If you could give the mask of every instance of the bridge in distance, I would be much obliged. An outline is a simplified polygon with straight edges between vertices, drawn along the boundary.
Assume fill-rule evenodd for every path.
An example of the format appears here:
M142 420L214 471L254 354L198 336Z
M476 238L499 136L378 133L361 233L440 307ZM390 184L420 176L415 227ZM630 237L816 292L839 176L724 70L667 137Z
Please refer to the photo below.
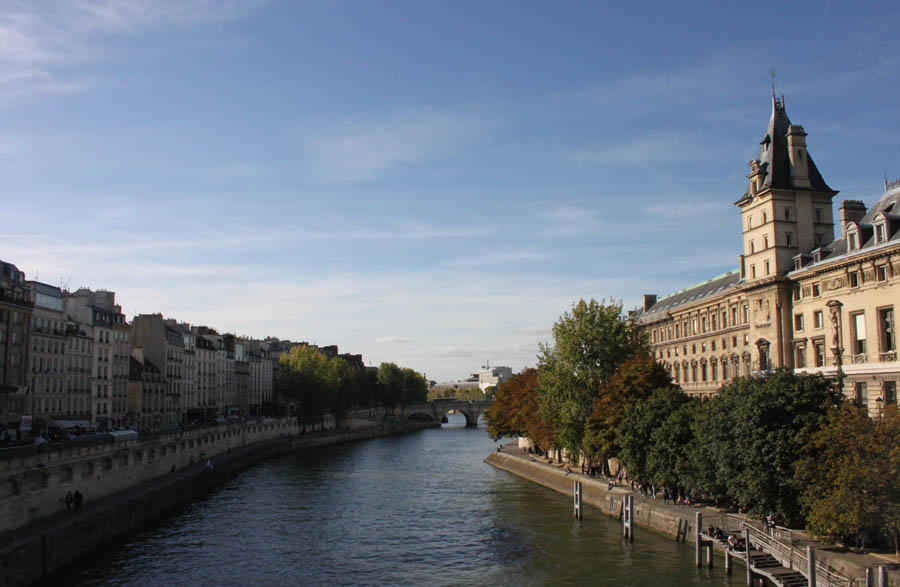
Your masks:
M492 404L494 400L481 400L469 401L452 398L445 398L405 406L403 413L409 417L413 417L417 415L424 416L440 422L444 415L454 409L465 417L467 427L476 427L478 420L485 410Z

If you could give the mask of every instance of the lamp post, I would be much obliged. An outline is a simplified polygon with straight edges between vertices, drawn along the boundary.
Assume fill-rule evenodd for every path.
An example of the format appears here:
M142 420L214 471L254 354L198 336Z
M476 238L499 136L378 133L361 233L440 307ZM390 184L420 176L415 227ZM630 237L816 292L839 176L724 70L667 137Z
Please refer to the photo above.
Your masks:
M877 413L879 418L883 417L884 413L884 404L885 402L882 396L878 396L876 400Z

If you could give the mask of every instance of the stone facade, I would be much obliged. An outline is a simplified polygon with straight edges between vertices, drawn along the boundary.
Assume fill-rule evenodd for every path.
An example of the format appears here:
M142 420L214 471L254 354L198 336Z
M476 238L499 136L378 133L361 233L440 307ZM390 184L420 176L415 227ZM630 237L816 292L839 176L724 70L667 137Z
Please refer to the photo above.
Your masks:
M62 294L60 288L37 282L27 282L33 293L35 305L32 318L28 368L28 384L32 406L31 410L35 418L34 426L38 429L45 430L49 421L56 419L67 419L75 416L73 401L67 392L67 331Z
M14 265L0 261L0 418L1 434L6 434L7 427L12 426L18 429L26 410L28 344L30 335L31 317L34 305L25 282L25 274Z
M91 425L100 429L123 427L127 416L127 402L130 348L130 330L120 306L116 304L114 292L82 288L72 293L65 293L63 297L67 317L86 328L92 339L92 360Z
M844 201L840 208L840 236L836 239L832 199L837 194L825 182L806 149L806 132L788 119L783 99L772 98L772 115L757 158L751 161L746 192L735 204L740 208L743 249L738 269L659 299L649 294L635 318L648 329L655 357L688 393L702 397L715 393L722 384L734 377L758 374L782 367L837 376L843 380L845 393L867 407L873 416L887 403L897 403L896 387L900 377L900 364L897 360L894 306L900 295L900 183L885 184L885 194L869 212L859 201Z

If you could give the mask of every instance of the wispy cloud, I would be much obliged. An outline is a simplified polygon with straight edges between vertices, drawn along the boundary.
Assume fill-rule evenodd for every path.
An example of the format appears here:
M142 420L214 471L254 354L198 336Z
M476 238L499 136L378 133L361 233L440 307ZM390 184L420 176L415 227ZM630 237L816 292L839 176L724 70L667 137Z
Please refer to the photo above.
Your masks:
M448 267L485 267L495 265L500 265L531 261L539 261L552 258L553 255L545 251L521 250L516 251L510 250L508 251L492 251L449 260L445 265Z
M597 212L586 207L572 204L561 204L539 214L545 227L539 234L545 237L562 237L595 234L608 224Z
M667 197L666 201L649 204L644 207L644 211L650 214L666 217L682 218L689 217L695 218L699 215L724 214L732 211L732 206L730 202L722 201L708 201L686 200L682 198L672 197Z
M416 339L398 336L385 336L374 339L372 342L376 344L409 344L417 342Z
M594 165L609 165L614 166L650 163L654 164L667 163L692 162L702 156L705 161L715 157L716 151L711 151L708 145L701 144L699 136L686 132L663 134L651 134L630 140L577 150L571 156L574 161ZM724 158L726 154L720 153L720 157Z
M479 118L455 113L432 111L396 116L388 120L342 121L322 127L300 130L302 151L306 163L317 176L338 181L361 181L373 179L390 170L414 165L439 154L444 154L476 139L485 129Z
M27 0L7 0L0 8L0 88L5 100L37 93L59 93L80 91L92 85L92 80L68 72L64 65L111 56L104 46L104 39L112 35L135 35L154 27L170 25L186 25L232 19L260 0L184 0L177 2L162 2L154 0L61 0L48 5Z
M602 105L625 104L632 110L644 103L666 103L671 105L673 101L688 101L697 102L698 98L708 101L713 99L735 94L749 82L743 74L745 70L741 65L742 57L735 51L724 49L717 52L716 56L681 68L668 68L656 71L647 70L610 80L576 92L575 96L593 103Z

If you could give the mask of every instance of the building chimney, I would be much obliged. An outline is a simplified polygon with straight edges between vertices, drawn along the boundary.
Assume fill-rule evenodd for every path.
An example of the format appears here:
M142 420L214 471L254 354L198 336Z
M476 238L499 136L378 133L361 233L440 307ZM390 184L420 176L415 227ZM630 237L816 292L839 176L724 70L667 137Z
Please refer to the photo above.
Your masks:
M841 232L842 238L846 238L846 224L849 222L859 222L865 215L867 210L865 205L862 201L856 200L843 200L839 210L840 212Z
M806 152L806 134L802 126L798 125L790 125L787 134L787 139L789 155L791 167L791 178L793 186L799 188L811 188L808 171L808 155Z
M644 294L643 299L643 309L645 312L656 303L657 299L657 294Z

